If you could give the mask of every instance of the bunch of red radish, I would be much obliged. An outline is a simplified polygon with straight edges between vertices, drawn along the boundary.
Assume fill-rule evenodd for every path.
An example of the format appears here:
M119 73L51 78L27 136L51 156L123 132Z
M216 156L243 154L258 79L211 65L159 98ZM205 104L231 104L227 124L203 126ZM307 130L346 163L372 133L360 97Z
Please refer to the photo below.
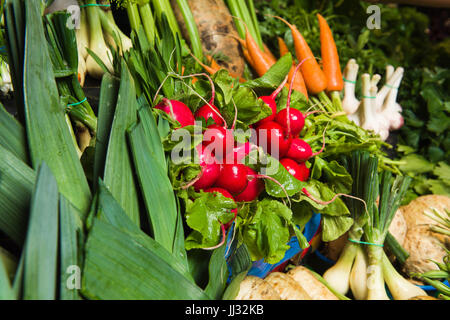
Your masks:
M249 154L253 147L261 146L267 153L278 159L290 174L300 181L306 181L309 176L309 170L306 165L306 161L322 151L313 154L310 145L298 137L305 124L305 119L308 115L289 107L292 88L292 81L289 92L287 107L278 112L275 99L287 82L287 77L279 87L269 96L259 97L272 109L272 114L255 124L256 137L256 145L249 142L243 143L236 143L234 137L234 124L230 130L214 102L215 93L213 81L205 74L210 80L212 91L212 96L208 103L198 109L194 115L187 105L179 101L165 99L154 108L160 109L167 113L183 127L193 125L198 120L204 119L206 124L211 117L215 121L204 130L202 143L196 147L199 163L201 167L201 172L197 178L187 185L193 186L196 191L213 192L219 192L224 196L238 202L248 202L256 200L265 187L262 179L270 178L259 174L241 162L244 157ZM237 210L233 210L236 217Z

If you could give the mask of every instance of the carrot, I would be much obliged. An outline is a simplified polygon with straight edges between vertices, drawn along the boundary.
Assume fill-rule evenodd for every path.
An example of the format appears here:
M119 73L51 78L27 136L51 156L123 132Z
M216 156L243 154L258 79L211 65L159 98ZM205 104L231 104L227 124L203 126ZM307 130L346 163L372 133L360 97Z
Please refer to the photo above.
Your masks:
M264 53L269 60L270 61L274 64L277 60L275 56L273 54L269 49L266 44L263 43Z
M220 68L217 69L207 65L201 62L196 56L191 53L191 55L197 63L205 69L208 73L212 75L216 73Z
M266 54L261 50L256 42L252 37L246 27L246 43L247 49L253 62L252 66L257 74L261 77L268 71L273 64L267 58Z
M280 37L278 37L278 41L280 57L281 57L288 53L289 51L289 50L284 40Z
M308 95L305 83L303 77L301 73L297 72L295 76L294 83L293 81L292 86L293 90L301 92L308 100ZM285 55L285 54L289 53L289 50L286 44L282 38L278 37L278 41L279 47L280 57ZM294 62L292 66L288 75L288 84L285 85L288 89L290 84L296 68L296 66Z
M296 91L301 92L308 100L308 94L304 79L301 73L297 72L295 76L294 80L292 84L292 89ZM288 82L291 83L292 78L294 74L296 67L295 63L291 68L289 73L288 76ZM286 87L289 87L288 83Z
M279 19L289 26L291 30L294 42L294 45L297 58L300 61L304 61L301 67L301 70L308 92L315 95L324 91L327 87L327 79L324 73L320 67L313 54L309 46L295 25L292 25L284 19L280 17L274 17Z
M334 91L342 91L344 84L340 66L338 53L334 39L330 28L325 19L318 13L317 16L319 22L320 32L321 52L322 58L323 70L327 79L327 91L331 92Z
M212 56L208 55L206 55L206 56L210 63L210 65L213 69L218 70L221 68L220 66L215 60Z

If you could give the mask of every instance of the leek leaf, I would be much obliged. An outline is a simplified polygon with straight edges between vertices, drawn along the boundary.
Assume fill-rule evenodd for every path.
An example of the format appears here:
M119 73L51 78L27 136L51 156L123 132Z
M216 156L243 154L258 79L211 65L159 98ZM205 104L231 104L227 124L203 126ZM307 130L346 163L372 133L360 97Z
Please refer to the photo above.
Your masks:
M139 207L137 191L132 164L132 160L128 150L126 131L137 119L137 106L135 89L129 72L124 62L122 62L122 70L121 79L116 108L112 125L106 157L104 176L104 182L114 197L119 203L127 214L136 225L140 225Z
M56 296L57 263L58 249L58 192L57 183L48 166L44 163L38 168L38 175L32 199L29 225L26 239L24 265L24 275L23 298L27 300L54 300Z

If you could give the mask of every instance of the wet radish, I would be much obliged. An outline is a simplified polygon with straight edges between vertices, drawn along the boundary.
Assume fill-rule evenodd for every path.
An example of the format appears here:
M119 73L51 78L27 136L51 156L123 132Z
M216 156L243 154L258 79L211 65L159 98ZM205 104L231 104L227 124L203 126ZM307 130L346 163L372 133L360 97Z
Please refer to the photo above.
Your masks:
M283 157L287 152L289 148L291 141L291 137L285 137L284 128L276 122L270 121L264 123L257 128L257 144L263 148L267 153L275 157L278 151L278 158Z
M255 171L248 167L246 167L247 171L247 178L248 182L247 187L244 189L245 190L235 197L236 202L248 202L256 200L261 192L264 190L264 184L263 180L259 178L257 173Z
M245 165L241 164L224 164L222 166L220 174L214 185L214 186L225 189L231 193L232 195L236 195L242 192L246 188L248 183L247 176L247 170Z
M305 181L308 179L310 171L306 166L305 162L300 164L296 162L296 161L289 158L284 158L280 160L280 162L290 174L300 181Z
M179 122L182 127L194 125L195 119L191 110L183 103L179 101L175 100L170 100L166 98L163 98L161 103L154 107L163 111L169 115L175 120Z
M221 116L218 108L210 103L210 105L207 104L201 107L196 111L195 116L196 119L201 119L202 117L205 121L205 123L208 123L208 121L211 117L213 119L214 123L218 125L219 126L224 126L224 122Z
M266 122L270 121L274 121L275 117L277 113L277 105L275 100L278 95L286 84L288 79L288 77L285 78L285 79L275 91L269 96L261 96L260 99L271 108L272 112L272 114L256 123L256 127Z
M217 160L221 164L225 163L226 156L228 152L232 152L234 147L234 139L233 130L227 129L226 128L216 124L212 124L205 130L203 138L203 143L205 146L209 146Z
M277 114L274 120L284 128L286 128L286 132L291 134L290 135L294 137L298 136L303 129L305 122L305 117L302 112L296 109L292 108L286 108L277 113ZM289 132L288 130L288 126L290 126Z
M195 190L198 191L202 189L208 188L212 186L216 181L220 174L220 170L221 168L214 157L211 152L208 148L201 144L196 147L199 163L201 167L201 173L198 179L193 185Z

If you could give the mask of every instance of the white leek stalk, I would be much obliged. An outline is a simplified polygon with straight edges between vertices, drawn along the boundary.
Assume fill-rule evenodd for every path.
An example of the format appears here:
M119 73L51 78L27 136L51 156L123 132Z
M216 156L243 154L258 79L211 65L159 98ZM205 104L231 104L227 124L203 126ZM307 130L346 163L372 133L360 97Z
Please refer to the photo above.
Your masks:
M402 109L400 105L396 101L398 92L398 88L402 80L404 72L403 68L399 67L396 71L399 75L395 79L386 98L385 102L381 111L383 117L389 124L390 130L396 130L400 128L403 124L403 118L401 114Z
M81 9L80 14L80 24L79 29L76 29L76 35L78 51L78 54L82 56L84 60L86 60L88 56L88 51L85 49L89 47L89 32L88 21L85 10Z
M368 263L366 255L363 249L359 245L358 247L356 257L351 271L350 278L350 288L352 293L356 300L365 300L367 296L367 271Z
M323 277L326 281L334 290L343 295L347 294L350 284L350 274L357 252L359 245L355 243L348 241L345 246L338 259L335 265L330 268L324 273Z
M427 296L426 292L416 285L415 285L407 280L397 272L397 271L392 265L385 253L383 253L382 259L382 263L383 275L390 292L392 296L395 300L408 300L413 297L420 296Z
M385 288L385 284L383 275L382 262L384 252L382 247L374 245L369 245L367 249L368 256L368 260L369 264L367 268L367 300L389 300Z
M6 95L12 91L13 91L12 82L10 73L9 66L4 60L1 60L0 65L0 70L1 78L0 89L2 93Z
M382 141L386 140L389 135L388 125L382 119L381 114L377 112L377 107L375 103L375 99L377 92L377 87L375 86L370 87L371 83L369 74L363 74L362 79L363 91L362 106L363 110L361 122L362 123L361 127L368 131L372 131L376 134L379 134Z
M355 87L359 66L354 59L350 59L347 64L344 70L343 74L345 79L344 88L344 96L342 102L342 106L347 115L351 115L356 112L360 103L358 99L356 98L355 93Z
M102 10L95 6L86 7L87 16L89 27L90 32L89 36L89 49L96 54L105 65L107 69L111 72L113 72L112 60L112 55L110 51L105 42L102 31L98 10ZM101 79L104 73L104 71L91 55L88 55L86 61L87 71L90 76L97 79ZM85 3L90 4L94 4L97 2L94 0L89 0Z

